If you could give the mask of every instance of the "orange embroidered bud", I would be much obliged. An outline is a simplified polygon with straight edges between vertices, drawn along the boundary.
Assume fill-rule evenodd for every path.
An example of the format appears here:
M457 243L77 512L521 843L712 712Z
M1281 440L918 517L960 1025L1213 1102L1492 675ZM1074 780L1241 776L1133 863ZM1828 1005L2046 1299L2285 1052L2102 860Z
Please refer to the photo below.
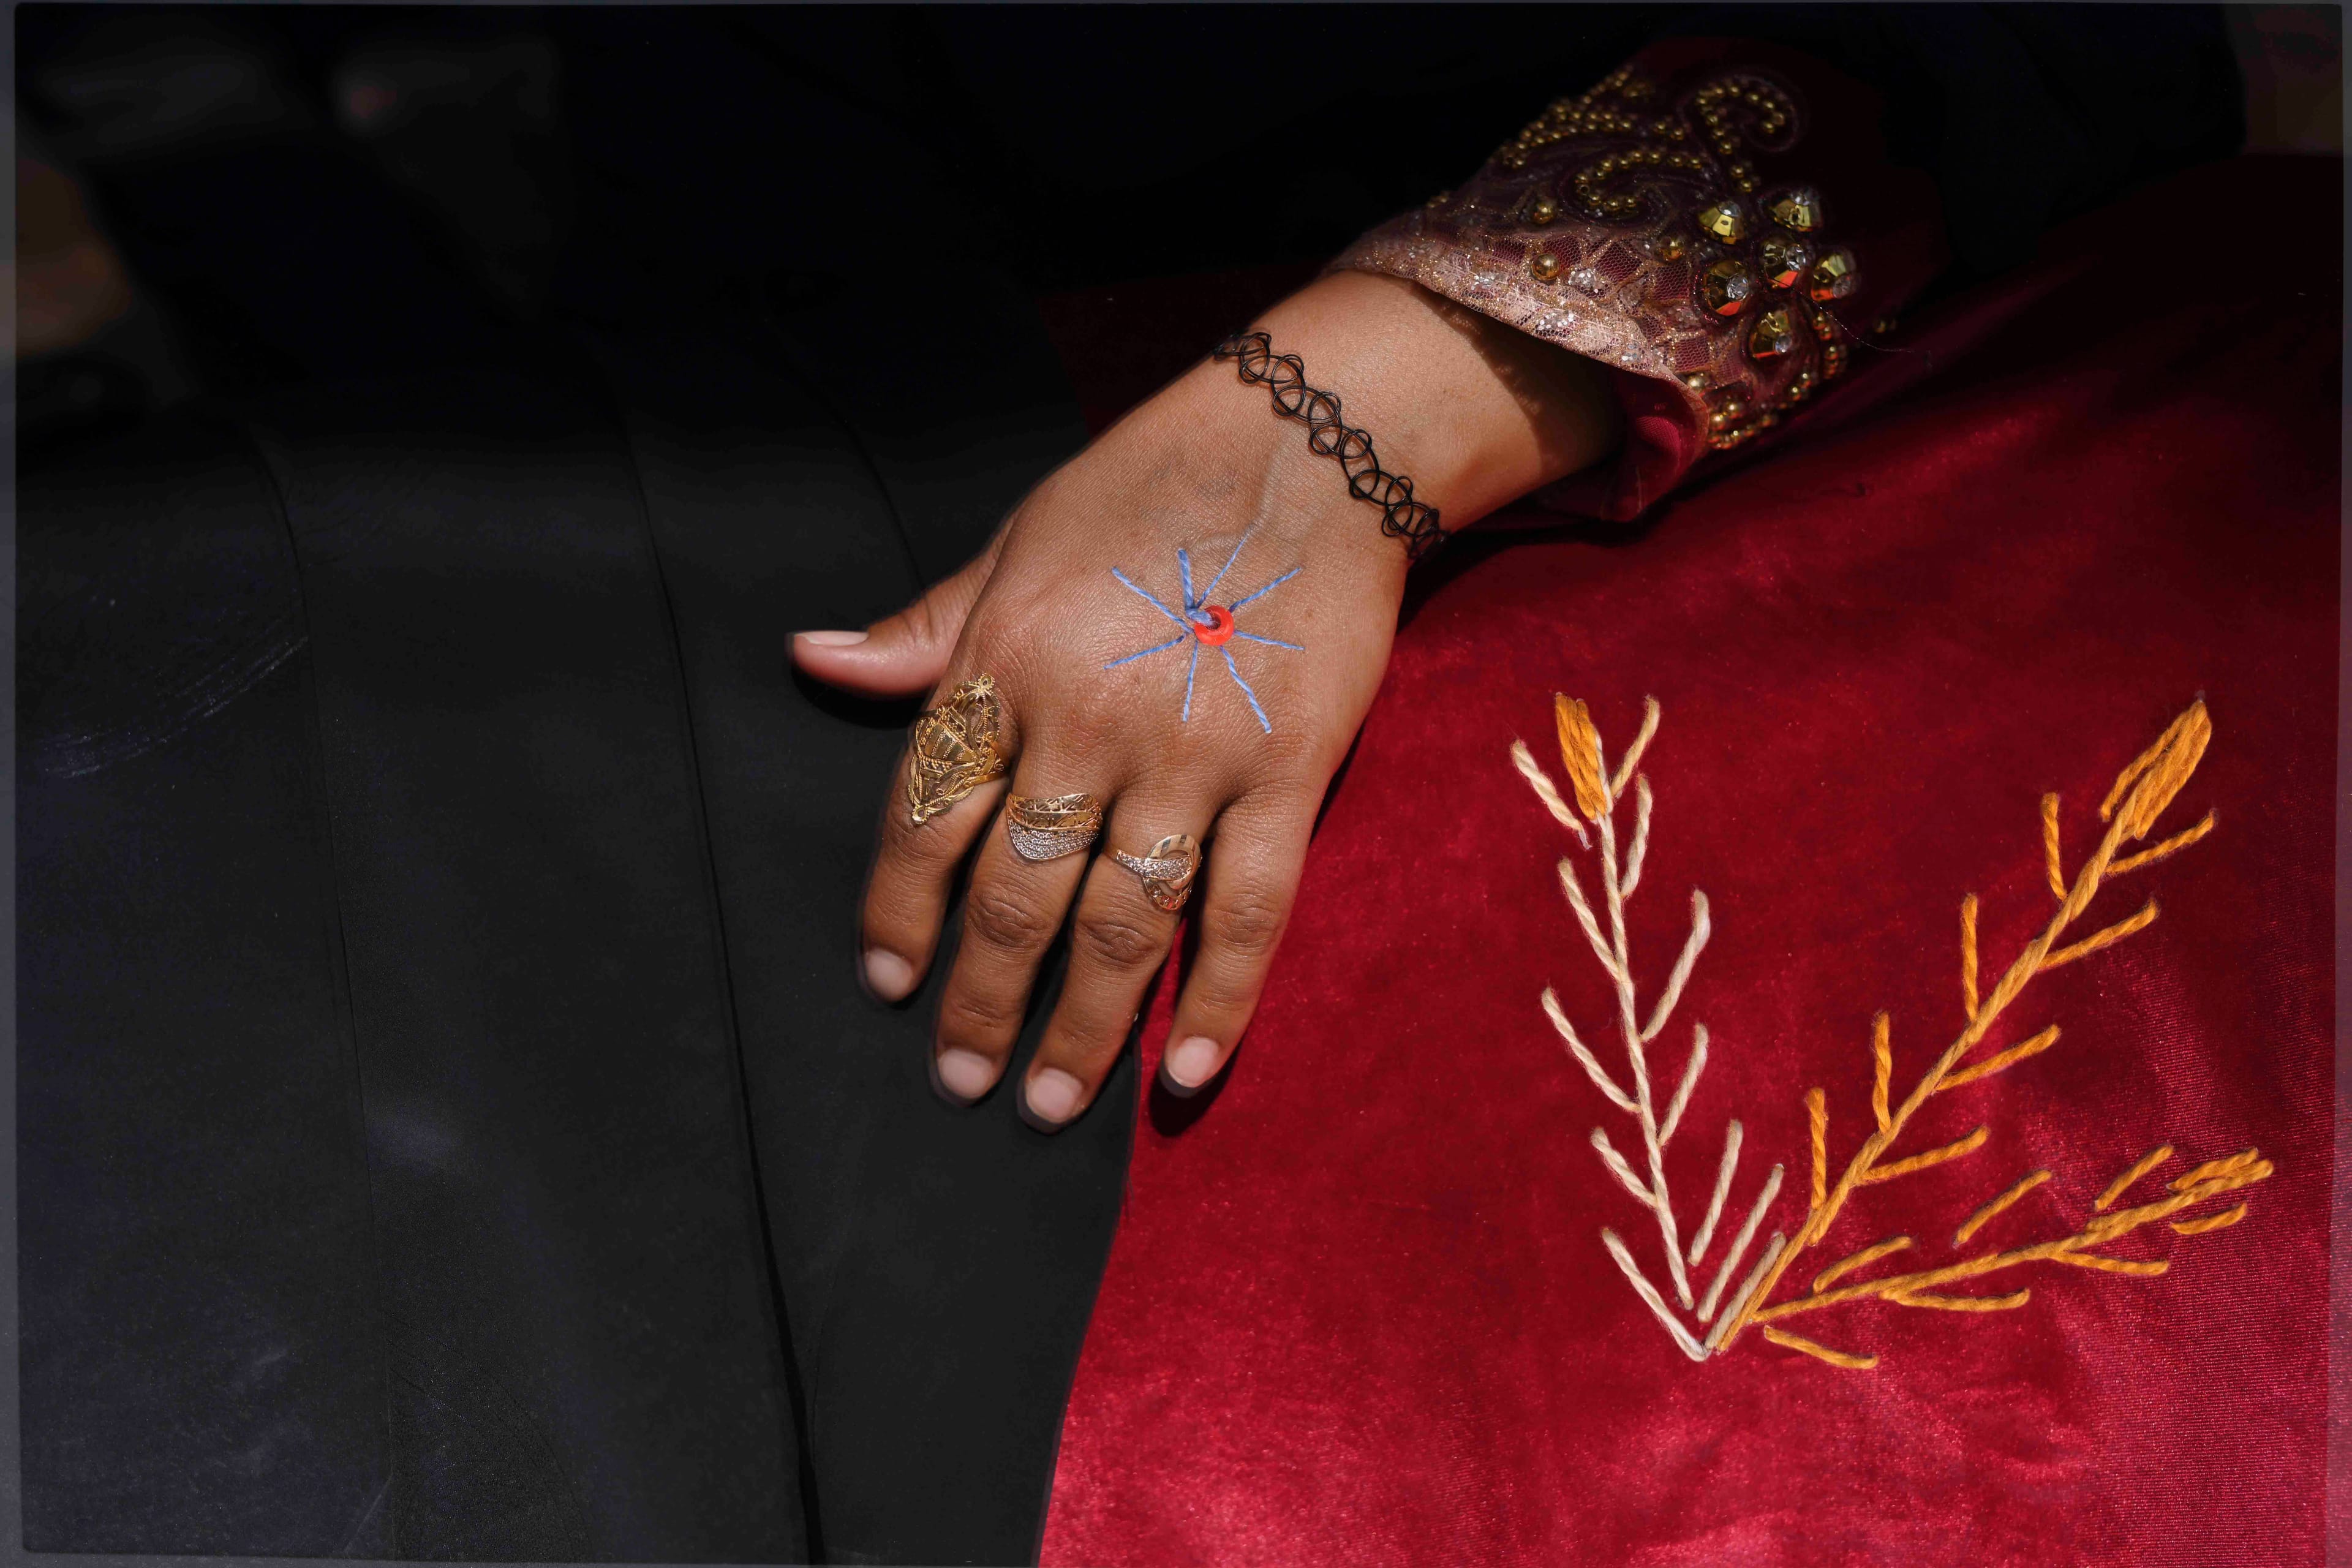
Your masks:
M1570 776L1577 805L1587 818L1596 824L1612 807L1602 765L1601 741L1584 701L1555 694L1555 717L1563 764Z
M2195 771L2211 737L2211 726L2201 699L2173 721L2158 740L2121 773L2101 808L2101 820L2111 820L2121 800L2123 836L2126 841L2145 837Z

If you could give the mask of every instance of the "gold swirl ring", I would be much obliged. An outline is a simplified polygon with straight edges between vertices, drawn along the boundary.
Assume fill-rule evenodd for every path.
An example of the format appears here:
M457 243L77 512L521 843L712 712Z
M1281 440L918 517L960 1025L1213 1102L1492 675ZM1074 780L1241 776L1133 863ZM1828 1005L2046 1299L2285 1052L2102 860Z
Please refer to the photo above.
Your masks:
M1000 750L1003 711L991 677L983 673L961 684L942 703L926 711L913 726L910 764L905 787L912 822L918 826L968 795L974 788L1005 773L1008 765Z
M1082 792L1049 797L1010 797L1005 816L1008 837L1014 851L1025 860L1041 862L1084 851L1092 845L1099 834L1103 819L1103 805L1097 797Z
M1147 897L1161 910L1173 914L1181 910L1189 898L1201 860L1201 847L1197 839L1184 833L1164 837L1154 844L1147 856L1138 857L1114 850L1112 858L1139 878Z

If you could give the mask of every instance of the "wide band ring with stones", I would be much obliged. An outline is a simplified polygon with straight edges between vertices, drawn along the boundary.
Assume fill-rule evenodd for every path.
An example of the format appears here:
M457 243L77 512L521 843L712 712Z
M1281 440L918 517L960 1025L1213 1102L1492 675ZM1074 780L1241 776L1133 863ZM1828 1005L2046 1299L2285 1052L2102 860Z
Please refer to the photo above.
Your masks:
M1101 830L1105 812L1101 801L1089 794L1075 793L1048 797L1010 797L1005 814L1006 832L1013 848L1023 859L1039 863L1082 852L1092 846Z
M1140 879L1145 894L1156 907L1170 914L1180 912L1189 899L1201 861L1201 846L1192 835L1175 834L1158 839L1147 855L1139 857L1114 850L1111 858Z

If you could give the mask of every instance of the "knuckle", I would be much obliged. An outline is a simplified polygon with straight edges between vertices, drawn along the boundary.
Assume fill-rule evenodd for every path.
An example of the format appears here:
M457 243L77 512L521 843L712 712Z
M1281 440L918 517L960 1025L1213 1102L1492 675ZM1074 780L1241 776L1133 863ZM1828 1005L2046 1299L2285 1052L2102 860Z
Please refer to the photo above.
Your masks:
M1326 763L1334 742L1320 732L1294 728L1278 728L1275 733L1262 738L1255 757L1254 775L1262 789L1304 792L1307 780L1318 775L1328 777L1336 765L1336 757Z
M869 944L877 942L905 954L905 943L919 932L936 930L939 916L936 904L924 898L920 886L902 880L876 878L864 902L862 926Z
M1022 1003L959 984L942 998L937 1031L943 1043L962 1045L992 1044L1016 1032L1022 1020Z
M940 606L931 596L926 595L910 605L898 616L898 629L911 641L926 647L936 646L949 641L949 630Z
M1115 1009L1087 1012L1075 1016L1066 1008L1057 1011L1046 1038L1041 1043L1037 1059L1044 1065L1056 1067L1078 1079L1092 1093L1124 1049L1133 1024L1128 1015Z
M877 886L937 879L960 858L956 847L943 832L926 833L923 828L936 825L909 826L901 798L895 794L890 804L898 809L893 811L889 837L874 879Z
M1115 970L1136 969L1155 962L1165 951L1167 938L1116 913L1097 911L1082 913L1074 923L1072 940L1080 953Z
M862 944L869 949L877 947L910 960L921 957L928 950L928 943L919 940L922 929L919 921L906 911L889 906L869 903L864 911L860 926Z
M1058 748L1074 755L1087 755L1111 738L1121 716L1111 703L1081 700L1074 703L1055 716L1053 739Z
M906 780L914 764L911 757L903 760L892 778L887 798L882 851L877 865L876 880L911 876L931 880L961 860L969 844L951 816L964 803L949 808L949 812L920 824L911 821L906 796Z
M1236 1029L1254 1009L1256 993L1242 975L1217 974L1198 971L1185 999L1186 1015L1206 1022L1229 1021Z
M1051 940L1056 922L1032 904L998 892L976 889L968 896L965 912L966 930L974 939L991 947L1018 952L1030 952L1042 949Z
M914 599L876 628L919 647L945 648L952 646L963 625L961 614L951 614L950 605L936 588Z
M1217 942L1245 959L1257 960L1269 956L1279 942L1287 920L1284 901L1255 889L1235 893L1216 907L1211 933Z

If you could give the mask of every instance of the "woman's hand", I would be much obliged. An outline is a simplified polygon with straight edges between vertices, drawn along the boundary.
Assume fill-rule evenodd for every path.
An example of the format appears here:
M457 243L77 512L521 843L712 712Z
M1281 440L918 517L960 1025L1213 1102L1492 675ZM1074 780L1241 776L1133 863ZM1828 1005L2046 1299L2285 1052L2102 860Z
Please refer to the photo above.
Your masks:
M1180 1090L1198 1088L1221 1069L1250 1020L1287 917L1320 800L1374 695L1388 657L1407 564L1402 543L1381 533L1380 510L1352 498L1337 461L1308 450L1303 424L1276 414L1265 387L1241 383L1229 363L1204 361L1036 487L979 558L900 614L862 633L801 633L794 658L812 677L876 695L929 691L934 704L971 677L992 677L1011 772L919 826L895 788L863 913L866 979L887 1000L909 995L932 960L957 867L976 848L957 959L940 1005L934 1072L944 1092L969 1102L993 1088L1015 1043L1040 960L1067 918L1073 941L1064 992L1023 1084L1023 1107L1034 1123L1058 1127L1085 1110L1118 1054L1180 922L1111 852L1145 856L1161 837L1187 834L1203 846L1193 904L1202 940L1180 996L1163 1071ZM1597 369L1390 279L1349 272L1324 279L1262 318L1277 352L1302 355L1309 384L1339 395L1347 422L1370 432L1383 467L1408 475L1452 529L1599 456L1615 437L1611 407ZM1089 794L1105 807L1095 853L1032 862L1015 852L998 809L1008 794L1026 798Z

